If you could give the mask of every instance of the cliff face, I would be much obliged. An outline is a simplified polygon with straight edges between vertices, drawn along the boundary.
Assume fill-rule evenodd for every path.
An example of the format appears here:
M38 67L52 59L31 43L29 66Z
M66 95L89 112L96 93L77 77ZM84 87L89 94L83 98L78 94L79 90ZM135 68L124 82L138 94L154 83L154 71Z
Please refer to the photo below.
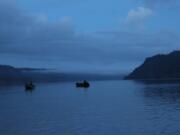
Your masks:
M139 67L137 68L131 73L127 76L126 75L125 79L165 79L176 78L180 78L180 51L175 51L171 53L166 55L157 55L146 59L144 63Z

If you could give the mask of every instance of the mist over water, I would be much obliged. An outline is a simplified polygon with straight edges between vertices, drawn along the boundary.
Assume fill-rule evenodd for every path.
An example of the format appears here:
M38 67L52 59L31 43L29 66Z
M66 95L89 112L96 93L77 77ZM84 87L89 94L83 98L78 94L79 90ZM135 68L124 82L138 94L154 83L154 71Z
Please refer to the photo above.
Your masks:
M153 83L147 82L121 81L91 81L91 87L87 89L82 89L76 88L74 82L37 84L37 88L33 91L25 91L23 86L1 86L0 95L0 134L5 135L13 134L14 135L53 135L57 135L61 134L66 135L75 135L79 134L88 135L92 134L97 135L122 134L127 135L150 135L154 134L161 135L178 135L180 131L178 127L180 123L180 85L178 81L174 81L170 83L166 82L159 82Z

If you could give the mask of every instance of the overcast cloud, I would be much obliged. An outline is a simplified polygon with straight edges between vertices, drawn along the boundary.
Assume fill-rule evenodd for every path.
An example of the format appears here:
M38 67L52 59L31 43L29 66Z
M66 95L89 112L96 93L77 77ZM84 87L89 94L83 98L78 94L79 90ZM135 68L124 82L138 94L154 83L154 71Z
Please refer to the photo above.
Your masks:
M145 4L147 7L151 8L155 8L160 6L163 7L161 6L170 7L178 4L178 1L176 0L142 0Z
M51 68L55 68L61 71L82 72L96 72L103 71L103 73L115 73L128 72L143 61L148 56L158 53L168 52L175 49L178 49L179 39L179 34L175 31L168 30L146 31L146 24L154 15L154 10L149 7L140 6L128 11L122 22L120 27L115 27L110 30L104 30L92 33L82 33L77 31L72 18L68 16L64 16L55 20L49 20L48 16L44 15L31 15L15 1L9 0L0 0L0 56L1 64L7 64L17 66L44 67ZM152 0L148 0L147 3L152 5L156 2ZM159 0L158 2L164 2ZM166 1L170 3L170 0ZM138 28L133 30L132 28Z

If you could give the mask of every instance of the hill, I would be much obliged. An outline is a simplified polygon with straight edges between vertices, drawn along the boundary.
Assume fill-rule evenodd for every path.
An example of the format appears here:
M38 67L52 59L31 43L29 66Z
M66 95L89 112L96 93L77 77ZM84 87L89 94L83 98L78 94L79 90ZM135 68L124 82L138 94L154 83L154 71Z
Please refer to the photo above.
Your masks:
M6 65L0 65L0 83L23 83L31 81L36 82L55 82L72 81L91 80L117 80L122 78L117 75L107 75L82 73L65 73L57 72L50 70L42 68L43 69L27 68L16 68L12 66Z
M126 75L125 79L171 79L180 78L180 51L175 51L166 55L164 54L159 54L152 57L146 58L146 59L142 65L138 67L131 73L127 76Z

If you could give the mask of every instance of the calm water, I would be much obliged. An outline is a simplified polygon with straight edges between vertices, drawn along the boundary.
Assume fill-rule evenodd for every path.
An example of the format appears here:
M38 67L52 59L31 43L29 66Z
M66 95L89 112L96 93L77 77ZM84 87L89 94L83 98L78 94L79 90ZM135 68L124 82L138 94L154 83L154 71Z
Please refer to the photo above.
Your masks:
M98 81L96 82L91 82L92 87L88 89L79 89L75 88L73 83L38 84L37 89L32 92L25 92L22 86L0 87L0 135L179 135L180 133L180 83L144 83L129 81Z

